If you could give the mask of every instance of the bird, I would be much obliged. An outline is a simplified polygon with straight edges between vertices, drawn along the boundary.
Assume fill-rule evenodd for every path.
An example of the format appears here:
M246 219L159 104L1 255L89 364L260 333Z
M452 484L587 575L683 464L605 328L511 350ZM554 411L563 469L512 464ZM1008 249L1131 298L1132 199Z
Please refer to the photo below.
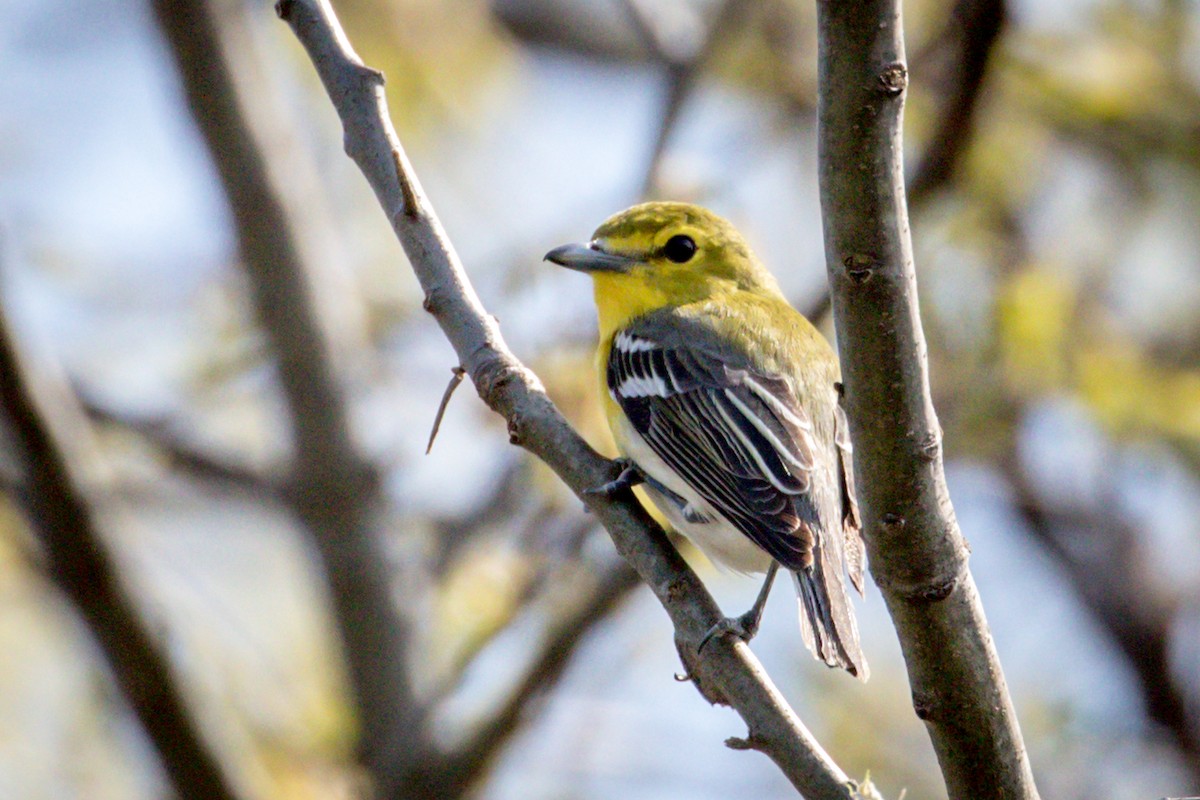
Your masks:
M815 659L865 680L869 676L846 583L863 593L864 550L854 484L851 439L840 399L843 391L837 357L825 337L785 299L777 282L731 223L707 209L678 201L636 204L601 223L588 242L562 245L547 252L545 260L592 277L599 331L596 363L606 415L620 454L621 474L593 491L611 494L640 483L669 523L714 562L739 573L767 573L753 607L741 616L721 619L699 642L699 651L715 636L734 635L747 642L756 634L774 578L781 567L792 575L799 599L800 631Z

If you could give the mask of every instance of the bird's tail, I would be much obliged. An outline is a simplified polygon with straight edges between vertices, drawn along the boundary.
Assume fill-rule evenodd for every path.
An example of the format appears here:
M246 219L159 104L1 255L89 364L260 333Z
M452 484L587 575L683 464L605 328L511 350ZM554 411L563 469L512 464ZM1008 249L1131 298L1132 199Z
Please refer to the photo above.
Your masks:
M826 565L820 548L816 548L812 565L792 573L800 601L800 623L802 635L809 650L819 659L831 667L839 667L866 682L870 670L861 649L857 627L846 589L841 564Z

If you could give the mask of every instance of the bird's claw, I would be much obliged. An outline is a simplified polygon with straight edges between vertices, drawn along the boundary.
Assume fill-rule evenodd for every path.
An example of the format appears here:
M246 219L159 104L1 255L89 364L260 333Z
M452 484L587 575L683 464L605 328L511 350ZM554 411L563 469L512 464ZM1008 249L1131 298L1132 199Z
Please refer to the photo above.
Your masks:
M766 577L755 601L750 610L738 617L726 617L710 628L698 645L697 654L701 653L710 640L717 636L731 634L736 636L747 643L757 634L769 593L779 568L779 562L773 560L768 569Z
M584 494L610 497L617 493L645 482L645 476L639 467L630 460L625 458L619 458L614 461L622 468L615 479L600 486L583 490Z
M758 632L760 620L760 615L753 610L739 617L727 617L722 619L708 630L697 647L697 654L702 653L706 645L714 638L719 636L730 635L736 636L744 642L749 642Z

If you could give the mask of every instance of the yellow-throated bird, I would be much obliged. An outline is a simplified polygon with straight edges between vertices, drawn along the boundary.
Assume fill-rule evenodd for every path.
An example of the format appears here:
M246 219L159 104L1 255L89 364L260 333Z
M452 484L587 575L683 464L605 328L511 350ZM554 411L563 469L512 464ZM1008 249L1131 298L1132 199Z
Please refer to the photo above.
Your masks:
M730 222L690 204L657 202L635 206L604 221L587 244L568 244L548 252L548 261L592 275L601 334L597 358L609 423L628 466L618 480L601 488L610 492L643 480L649 495L672 525L715 561L742 572L768 572L761 592L749 613L717 624L705 638L729 632L747 640L755 634L776 569L781 565L793 574L801 604L800 623L807 646L821 661L866 679L867 670L845 584L847 574L861 594L863 560L846 419L839 405L839 370L835 355L823 336L784 299L773 276L761 265Z

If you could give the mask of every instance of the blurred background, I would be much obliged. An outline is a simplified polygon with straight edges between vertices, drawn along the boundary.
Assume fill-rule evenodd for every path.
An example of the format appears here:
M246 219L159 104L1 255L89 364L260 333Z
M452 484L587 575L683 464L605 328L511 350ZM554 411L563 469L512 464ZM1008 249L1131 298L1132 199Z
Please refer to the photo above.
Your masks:
M672 677L680 669L667 616L617 559L609 540L551 474L509 443L503 424L465 387L452 398L431 453L424 449L455 358L433 321L383 214L341 145L341 128L307 58L269 3L0 0L0 289L9 337L35 379L60 390L41 412L76 433L60 441L124 587L167 657L202 736L240 798L357 798L367 781L354 755L381 735L387 708L412 711L403 747L424 754L397 796L505 798L703 798L795 796L767 758L724 748L745 726ZM905 118L912 226L934 392L945 439L950 489L1043 797L1144 799L1200 793L1200 4L1183 0L913 0L904 8L912 88ZM685 199L711 207L737 224L795 301L829 333L816 171L814 4L803 0L336 0L334 5L363 60L386 73L391 114L416 169L482 297L513 347L593 444L605 449L590 362L595 325L587 278L542 264L541 255L642 198ZM21 508L22 464L9 446L0 470L0 798L160 798L173 792L159 756L113 671L112 648L47 561L44 530ZM872 678L866 686L816 664L802 648L792 593L776 590L753 649L826 749L854 777L870 776L888 797L945 797L924 727L913 714L895 633L872 586L858 607ZM749 607L758 581L720 572L686 552L727 613ZM248 200L236 144L250 142L264 200ZM280 280L309 289L295 297L276 289ZM223 69L229 86L196 80ZM229 96L223 118L207 103Z

